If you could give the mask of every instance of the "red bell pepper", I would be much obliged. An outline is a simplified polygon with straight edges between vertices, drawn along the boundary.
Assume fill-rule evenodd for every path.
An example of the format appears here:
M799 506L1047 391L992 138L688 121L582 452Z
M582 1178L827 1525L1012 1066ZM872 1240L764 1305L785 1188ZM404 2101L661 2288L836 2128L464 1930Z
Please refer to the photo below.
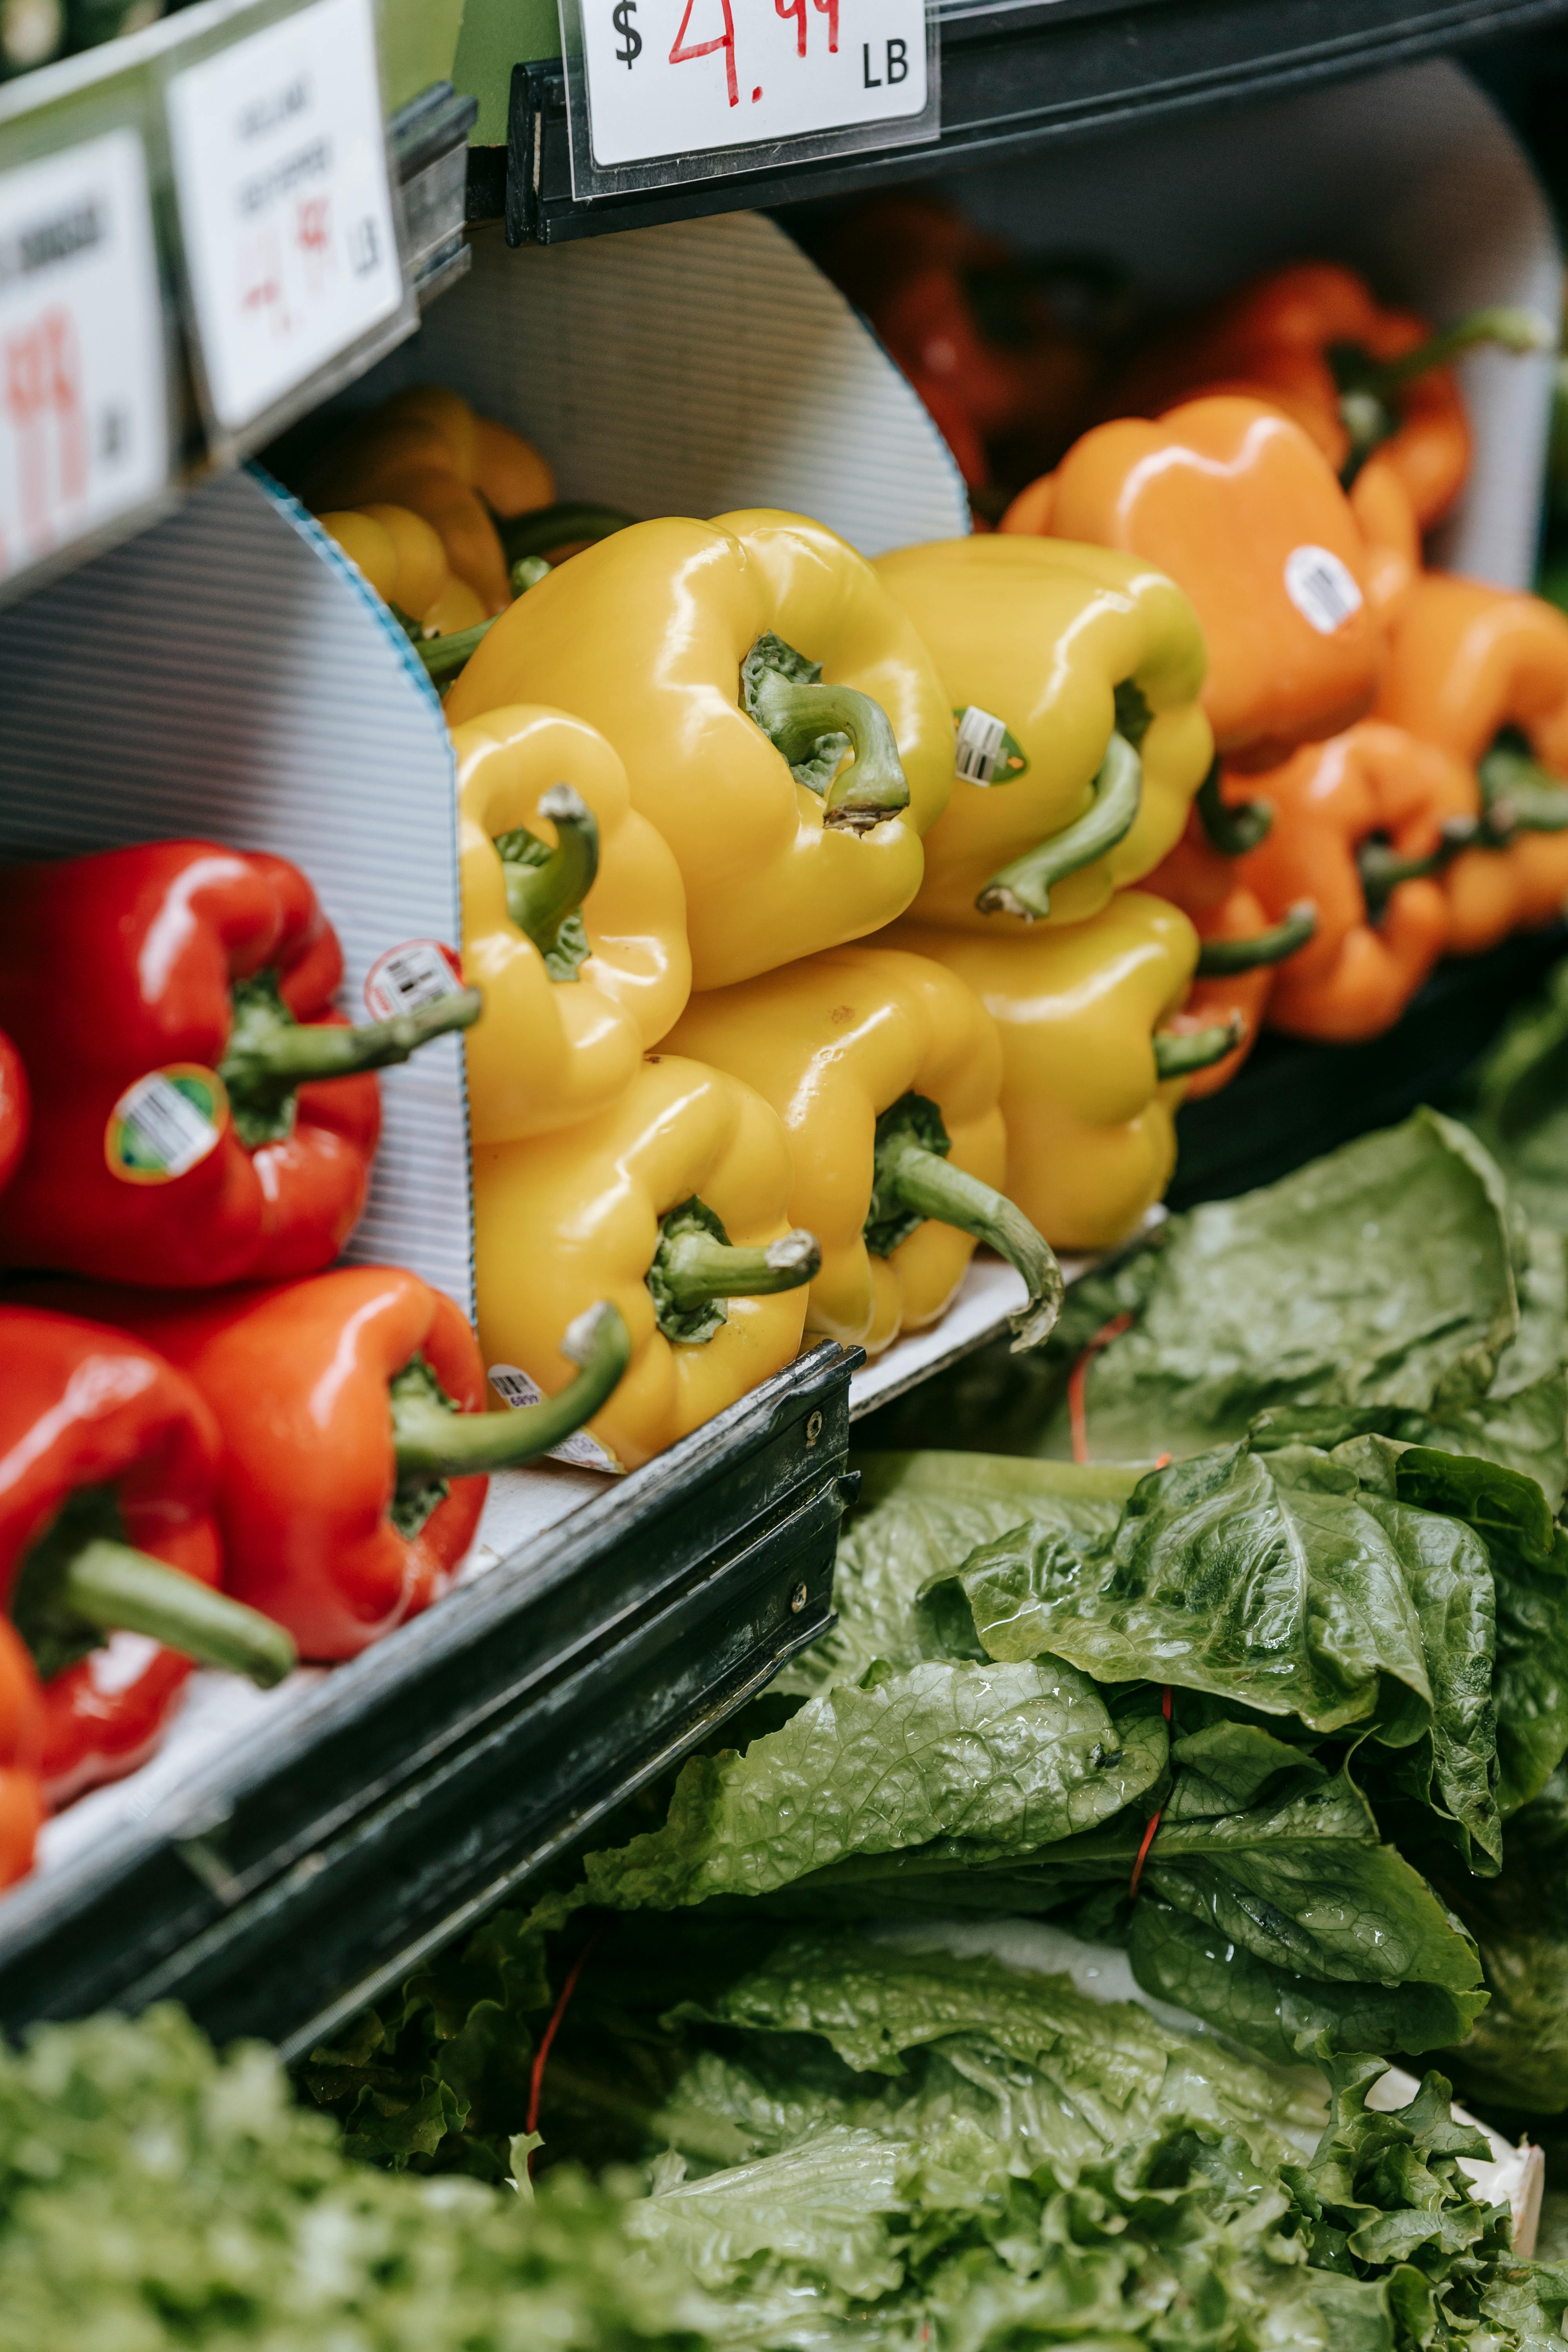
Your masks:
M9 1623L0 1617L0 1889L25 1875L32 1864L36 1838L45 1812L40 1767L43 1736L43 1708L37 1680L26 1649Z
M24 1066L11 1040L0 1032L0 1191L4 1191L19 1163L26 1140L30 1118L30 1102Z
M342 971L342 951L305 877L282 860L188 841L161 843L62 863L0 871L0 1017L26 1062L34 1113L28 1148L5 1199L0 1244L8 1262L184 1289L312 1272L333 1259L362 1210L379 1129L379 1095L371 1071L478 1017L479 995L461 991L392 1021L353 1030L328 1010Z
M293 1643L277 1625L216 1591L221 1563L212 1509L218 1472L218 1431L190 1382L143 1346L116 1331L40 1307L0 1307L0 1604L30 1653L43 1682L42 1777L51 1803L136 1767L154 1745L193 1661L237 1669L265 1685L279 1681L294 1663ZM147 1638L147 1647L122 1648L111 1675L94 1674L107 1638L119 1632Z
M201 1300L72 1286L93 1313L128 1325L186 1373L216 1415L225 1445L217 1503L228 1590L289 1629L305 1657L324 1662L354 1655L437 1598L470 1545L488 1488L484 1472L516 1465L552 1448L600 1409L627 1365L630 1341L619 1313L604 1304L578 1318L562 1346L584 1369L554 1399L517 1411L484 1412L485 1371L475 1336L456 1305L410 1272L394 1267L352 1267L288 1286L242 1290Z

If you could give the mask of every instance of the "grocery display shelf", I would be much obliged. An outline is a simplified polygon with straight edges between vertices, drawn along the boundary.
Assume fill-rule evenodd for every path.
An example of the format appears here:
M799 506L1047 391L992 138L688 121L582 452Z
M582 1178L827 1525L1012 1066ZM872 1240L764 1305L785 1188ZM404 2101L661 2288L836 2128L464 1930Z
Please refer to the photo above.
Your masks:
M510 75L507 146L475 146L468 156L468 219L504 218L509 241L552 243L747 206L768 207L873 190L935 173L1003 163L1064 138L1104 133L1354 76L1568 18L1566 0L962 0L941 10L942 133L932 145L856 153L584 203L573 197L564 78L559 57L515 62Z
M100 1791L98 1833L84 1836L62 1815L66 1849L0 1904L0 2029L178 1998L217 2040L259 2032L295 2056L529 1881L618 1801L685 1753L829 1624L837 1524L847 1501L848 1384L859 1353L824 1344L638 1472L617 1481L563 1472L552 1502L531 1504L534 1533L410 1625L331 1674L299 1676L209 1736L199 1769L153 1783L116 1807L117 1790Z

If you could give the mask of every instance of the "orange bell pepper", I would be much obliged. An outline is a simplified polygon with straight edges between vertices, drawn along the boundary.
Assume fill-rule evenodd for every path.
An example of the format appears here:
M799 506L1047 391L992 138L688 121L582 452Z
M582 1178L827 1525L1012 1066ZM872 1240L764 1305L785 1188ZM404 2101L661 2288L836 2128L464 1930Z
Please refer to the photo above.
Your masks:
M1392 632L1377 714L1464 761L1479 778L1479 845L1453 863L1443 878L1450 908L1450 945L1457 953L1479 952L1513 929L1543 925L1563 912L1568 894L1568 617L1541 598L1433 572L1415 583Z
M1351 475L1375 448L1407 491L1420 529L1430 527L1451 507L1468 472L1472 442L1464 404L1447 361L1479 343L1492 341L1515 352L1540 348L1552 339L1546 322L1531 312L1504 307L1477 310L1437 335L1415 313L1382 307L1360 276L1338 265L1310 261L1270 273L1146 345L1112 389L1106 414L1152 415L1171 404L1224 390L1273 401L1309 430L1335 469Z
M1215 848L1207 839L1201 818L1194 810L1182 840L1141 887L1179 908L1192 922L1200 941L1194 981L1181 1008L1165 1018L1164 1029L1178 1035L1227 1024L1240 1031L1240 1043L1221 1059L1195 1071L1187 1081L1186 1099L1195 1099L1220 1090L1237 1073L1258 1040L1279 965L1313 938L1317 912L1310 899L1300 900L1274 923L1259 897L1239 874L1237 858Z
M1230 788L1227 802L1244 788L1271 807L1274 818L1262 842L1237 861L1237 876L1276 919L1310 898L1318 911L1314 936L1279 967L1268 1005L1269 1025L1298 1035L1342 1043L1373 1036L1392 1025L1447 945L1449 913L1441 868L1476 825L1474 783L1463 761L1394 726L1367 720L1324 744L1304 747L1279 769Z
M1177 582L1198 612L1210 653L1203 702L1222 756L1252 768L1275 765L1303 741L1323 739L1356 720L1369 707L1377 687L1382 639L1369 600L1367 547L1331 467L1302 429L1259 401L1226 397L1195 401L1149 423L1129 419L1098 426L1075 443L1054 475L1023 491L1002 520L1003 531L1042 533L1137 552Z

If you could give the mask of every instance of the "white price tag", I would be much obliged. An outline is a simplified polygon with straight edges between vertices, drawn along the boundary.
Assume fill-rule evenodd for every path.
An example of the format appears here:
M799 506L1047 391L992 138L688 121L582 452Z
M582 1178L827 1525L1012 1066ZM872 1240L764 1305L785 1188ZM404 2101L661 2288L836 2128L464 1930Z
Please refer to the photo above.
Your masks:
M374 1021L389 1020L461 991L463 984L458 959L452 950L434 939L415 939L383 953L374 963L365 979L363 992L367 1009Z
M157 493L167 478L169 457L163 314L144 156L140 135L125 127L0 176L0 577L21 571Z
M692 151L710 151L901 120L923 113L928 100L925 0L580 0L583 49L594 161L599 166L622 165Z
M258 417L307 376L401 308L403 293L387 173L371 0L317 0L315 4L184 70L170 81L168 112L183 236L212 407L223 426L235 430Z
M1292 603L1311 627L1321 635L1331 635L1363 606L1362 591L1345 563L1332 551L1310 543L1293 548L1287 559L1284 572L1286 590Z

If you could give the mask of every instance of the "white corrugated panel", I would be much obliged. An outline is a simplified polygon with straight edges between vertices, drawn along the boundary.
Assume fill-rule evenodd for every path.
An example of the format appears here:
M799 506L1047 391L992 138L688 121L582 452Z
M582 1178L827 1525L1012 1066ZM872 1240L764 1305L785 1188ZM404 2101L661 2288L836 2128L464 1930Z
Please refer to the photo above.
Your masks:
M733 214L548 247L506 248L499 226L473 235L473 271L432 310L419 334L352 389L344 405L360 409L412 383L446 383L538 444L555 469L563 498L604 499L640 516L711 514L766 504L816 516L868 555L923 540L968 534L970 524L963 480L931 418L857 313L777 225L757 214Z
M213 482L167 521L0 617L0 849L9 858L68 855L173 835L196 835L286 856L306 870L342 941L347 966L343 1009L363 1020L363 977L381 950L417 935L456 940L459 932L452 752L437 699L379 603L293 500L249 471ZM471 1311L469 1181L460 1047L442 1039L409 1065L383 1074L384 1131L368 1209L348 1255L409 1265Z

